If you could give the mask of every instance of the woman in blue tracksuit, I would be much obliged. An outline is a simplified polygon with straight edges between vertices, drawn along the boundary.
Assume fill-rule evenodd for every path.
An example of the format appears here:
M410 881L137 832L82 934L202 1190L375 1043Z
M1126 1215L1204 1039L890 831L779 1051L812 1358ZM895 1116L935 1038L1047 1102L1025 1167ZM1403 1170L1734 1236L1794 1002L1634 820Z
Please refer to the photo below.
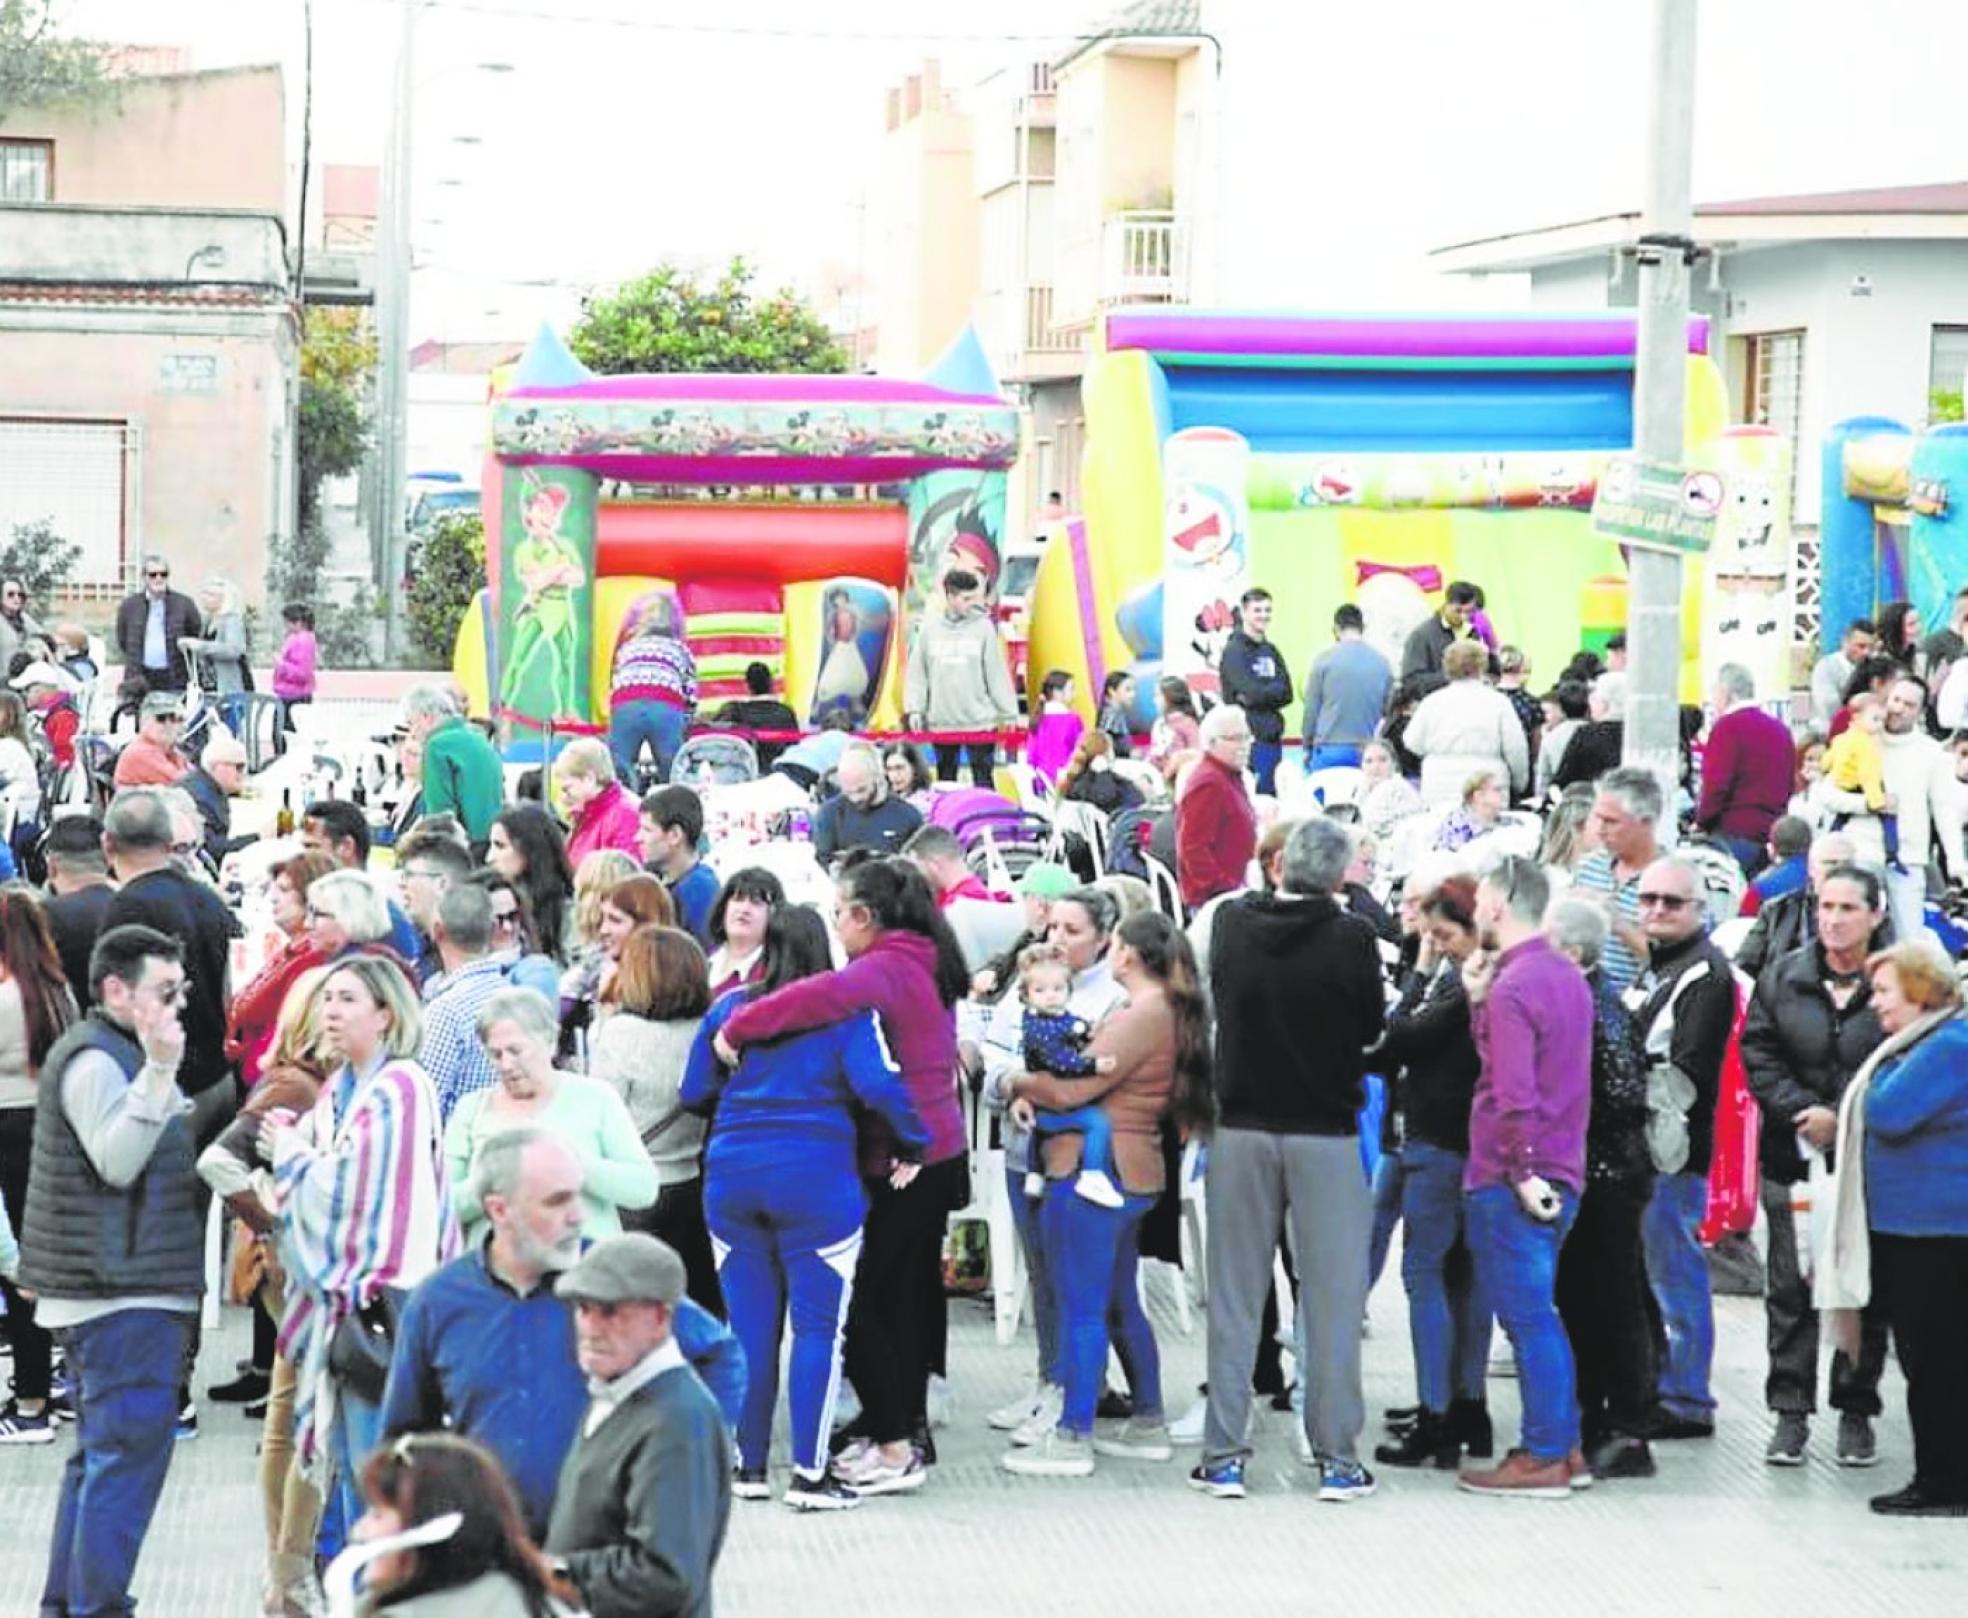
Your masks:
M790 1298L792 1341L789 1398L794 1473L782 1499L795 1509L839 1509L857 1504L860 1496L830 1474L828 1443L840 1373L842 1333L868 1201L857 1165L856 1105L878 1112L895 1133L899 1161L915 1162L929 1139L870 1013L860 1013L818 1029L745 1049L735 1072L721 1067L711 1042L742 1003L831 967L826 927L812 909L788 906L774 912L767 928L763 979L720 998L701 1025L679 1094L684 1107L714 1115L705 1160L704 1204L709 1230L722 1252L718 1275L733 1327L742 1342L751 1371L738 1430L739 1466L734 1492L741 1498L768 1498L766 1465L778 1382L779 1336Z

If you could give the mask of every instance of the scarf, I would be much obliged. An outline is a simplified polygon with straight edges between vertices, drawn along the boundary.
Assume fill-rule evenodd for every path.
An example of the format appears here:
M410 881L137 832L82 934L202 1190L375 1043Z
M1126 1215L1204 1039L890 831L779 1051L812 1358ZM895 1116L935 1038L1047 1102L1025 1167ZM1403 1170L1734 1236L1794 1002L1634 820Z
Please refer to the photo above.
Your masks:
M1867 1057L1842 1097L1839 1107L1834 1161L1837 1165L1830 1187L1831 1213L1820 1247L1812 1283L1813 1304L1820 1312L1835 1345L1856 1361L1860 1346L1861 1311L1871 1302L1869 1226L1865 1192L1865 1099L1871 1081L1882 1065L1901 1056L1958 1014L1953 1007L1929 1012L1886 1040Z

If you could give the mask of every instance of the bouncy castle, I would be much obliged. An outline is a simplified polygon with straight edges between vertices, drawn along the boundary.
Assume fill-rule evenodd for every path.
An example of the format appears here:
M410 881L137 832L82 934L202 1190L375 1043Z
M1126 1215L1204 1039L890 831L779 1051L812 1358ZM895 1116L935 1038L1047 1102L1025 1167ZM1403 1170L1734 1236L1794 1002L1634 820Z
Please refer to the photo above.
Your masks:
M1298 675L1328 642L1333 610L1351 601L1365 612L1368 636L1398 668L1404 640L1458 578L1478 583L1498 634L1530 653L1535 678L1550 681L1578 647L1600 645L1625 623L1625 560L1619 543L1593 533L1589 516L1602 469L1632 445L1636 323L1632 313L1376 316L1261 314L1162 307L1107 312L1098 322L1084 393L1087 445L1080 517L1056 525L1041 563L1032 612L1031 668L1067 670L1090 696L1114 669L1136 673L1144 706L1160 673L1173 672L1208 690L1240 595L1260 584L1277 598L1273 631ZM1788 459L1781 439L1749 429L1725 433L1726 389L1708 350L1707 321L1688 325L1687 465L1721 471L1730 492L1709 559L1692 564L1684 614L1683 697L1698 700L1702 667L1726 658L1748 661L1788 684Z
M997 592L1007 469L1018 451L1018 422L969 333L922 382L857 375L592 375L545 329L491 400L491 446L483 486L488 588L462 626L453 667L477 711L498 719L512 758L538 757L546 737L605 732L610 672L617 645L651 619L680 629L696 656L702 712L745 693L744 669L757 660L773 671L774 689L810 724L837 708L864 727L898 720L905 633L959 559Z
M1911 600L1929 629L1944 627L1951 616L1954 594L1968 574L1968 424L1947 424L1917 435L1901 423L1882 417L1854 417L1835 424L1825 436L1822 459L1821 563L1822 641L1827 651L1836 647L1847 623L1872 618L1888 602Z

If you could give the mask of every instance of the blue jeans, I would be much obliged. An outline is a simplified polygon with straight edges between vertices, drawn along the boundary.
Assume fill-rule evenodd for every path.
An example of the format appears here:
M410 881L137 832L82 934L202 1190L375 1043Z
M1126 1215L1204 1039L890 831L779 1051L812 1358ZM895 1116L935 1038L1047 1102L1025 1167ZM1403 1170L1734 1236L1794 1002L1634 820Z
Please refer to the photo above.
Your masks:
M1255 778L1256 789L1259 793L1270 794L1275 793L1275 773L1282 756L1283 749L1281 742L1254 741L1251 749L1250 766Z
M1371 1184L1373 1197L1368 1280L1369 1292L1376 1285L1385 1265L1393 1235L1403 1218L1403 1154L1397 1150L1381 1153L1375 1166Z
M1048 1385L1060 1385L1062 1378L1059 1351L1058 1312L1042 1225L1043 1199L1028 1196L1024 1191L1025 1169L1006 1167L1006 1195L1026 1264L1038 1347L1038 1375Z
M618 774L627 782L635 781L637 763L646 743L653 757L659 782L667 782L674 757L683 743L689 719L682 709L660 701L650 699L621 702L610 711L609 743Z
M1678 1173L1657 1175L1642 1226L1647 1274L1665 1332L1667 1352L1659 1374L1658 1402L1670 1415L1711 1422L1717 1405L1709 1388L1715 1336L1710 1277L1697 1231L1707 1212L1708 1174Z
M361 1494L361 1474L363 1465L382 1439L382 1416L380 1407L353 1395L344 1387L337 1390L337 1410L330 1441L336 1476L336 1490L342 1509L345 1532L351 1532L366 1510Z
M1322 769L1338 767L1359 767L1364 746L1353 744L1319 744L1308 747L1304 769L1307 775Z
M1716 837L1734 856L1748 878L1753 880L1768 862L1767 846L1755 839L1727 835L1718 833Z
M184 1360L195 1314L153 1309L125 1309L55 1333L65 1350L77 1415L75 1444L63 1472L41 1606L42 1618L96 1618L133 1612L130 1582L172 1458Z
M1521 1204L1510 1185L1485 1186L1465 1193L1465 1220L1479 1281L1512 1345L1517 1362L1522 1413L1522 1447L1542 1463L1564 1458L1580 1443L1580 1423L1572 1347L1553 1300L1558 1256L1578 1210L1578 1192L1553 1184L1561 1205L1558 1217L1547 1223L1533 1218Z
M1158 1423L1164 1418L1158 1345L1139 1303L1136 1276L1138 1260L1137 1239L1141 1221L1159 1198L1127 1192L1121 1209L1104 1208L1076 1195L1069 1180L1049 1181L1042 1216L1057 1300L1064 1397L1059 1429L1070 1437L1090 1436L1102 1387L1110 1332L1129 1374L1135 1420Z
M1463 1155L1413 1140L1402 1148L1403 1177L1402 1216L1405 1230L1402 1277L1409 1298L1411 1336L1419 1401L1429 1412L1444 1413L1453 1398L1484 1399L1490 1329L1490 1311L1462 1247L1465 1220L1461 1183L1466 1160Z
M1081 1167L1087 1171L1099 1171L1112 1176L1117 1172L1112 1155L1112 1135L1111 1124L1104 1110L1095 1104L1060 1112L1039 1112L1037 1116L1037 1134L1041 1137L1076 1132L1082 1134Z
M793 1466L813 1478L824 1472L840 1373L842 1340L854 1273L861 1249L867 1198L849 1163L841 1174L708 1174L703 1203L718 1259L718 1279L734 1330L744 1348L748 1373L737 1436L741 1466L762 1469L767 1466L778 1389L782 1322L791 1321L788 1397Z

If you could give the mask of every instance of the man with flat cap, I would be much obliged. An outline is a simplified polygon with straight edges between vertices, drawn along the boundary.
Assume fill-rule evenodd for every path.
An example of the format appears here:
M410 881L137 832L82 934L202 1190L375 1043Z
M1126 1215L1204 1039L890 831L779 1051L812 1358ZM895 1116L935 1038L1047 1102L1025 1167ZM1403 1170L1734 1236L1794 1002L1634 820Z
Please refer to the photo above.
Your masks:
M630 1233L600 1241L557 1281L555 1291L575 1307L578 1359L589 1380L590 1404L561 1472L544 1550L577 1588L593 1618L711 1618L712 1573L727 1530L731 1498L732 1441L716 1402L686 1361L672 1334L675 1310L686 1289L684 1262L670 1246L646 1234Z

